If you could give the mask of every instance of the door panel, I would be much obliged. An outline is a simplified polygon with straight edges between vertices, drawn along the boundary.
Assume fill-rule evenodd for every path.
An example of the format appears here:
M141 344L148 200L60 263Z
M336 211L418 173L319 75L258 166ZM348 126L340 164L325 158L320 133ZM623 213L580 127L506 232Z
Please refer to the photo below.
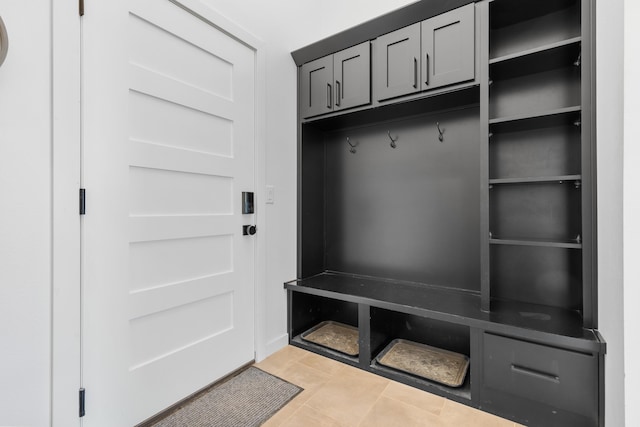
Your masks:
M136 147L137 151L143 150L175 148L173 155L184 155L191 152L204 153L227 157L231 157L233 122L226 118L192 109L176 103L164 102L160 99L138 92L131 92L129 96L130 134L131 138L137 141L156 141L155 145L142 143L146 147ZM151 114L158 119L152 123L143 119L147 114ZM141 161L147 157L147 152L140 156ZM211 133L218 136L214 139L210 138Z
M422 58L423 62L422 75L423 89L431 89L473 79L475 75L475 4L471 4L422 22Z
M306 118L333 111L333 55L327 56L302 65L300 69L300 113L303 118Z
M374 68L376 72L376 99L381 100L421 91L420 77L420 24L418 23L377 38L375 42L375 63Z
M255 215L241 215L241 192L254 190L254 116L255 52L188 11L167 0L114 1L99 5L105 15L117 16L123 30L105 42L100 34L109 34L98 20L86 20L85 62L86 124L84 171L89 203L84 225L85 273L83 303L83 375L89 401L84 422L87 426L135 425L245 364L254 358L254 237L242 235L242 225L255 223ZM113 54L99 55L99 44L112 49ZM115 54L119 48L127 55Z
M371 84L370 79L371 75L370 42L366 42L361 44L339 52L333 55L334 68L335 90L334 110L341 110L367 104L371 102Z

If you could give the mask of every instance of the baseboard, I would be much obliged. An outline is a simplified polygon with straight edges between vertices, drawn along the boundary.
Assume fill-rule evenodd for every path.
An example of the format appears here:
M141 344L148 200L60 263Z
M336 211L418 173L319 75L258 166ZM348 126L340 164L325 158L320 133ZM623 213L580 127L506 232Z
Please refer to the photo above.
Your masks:
M257 362L263 360L272 354L288 345L289 341L289 337L287 333L285 333L273 339L266 344L264 348L265 353L256 355Z

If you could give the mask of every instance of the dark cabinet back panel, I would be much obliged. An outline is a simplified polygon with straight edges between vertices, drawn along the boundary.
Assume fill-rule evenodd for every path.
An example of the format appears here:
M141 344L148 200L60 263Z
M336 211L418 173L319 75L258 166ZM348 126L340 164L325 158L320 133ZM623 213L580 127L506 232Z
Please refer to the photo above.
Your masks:
M298 250L300 254L298 261L298 277L308 277L324 271L324 152L323 133L311 126L302 128L302 133L305 143L299 146L299 153L302 173L299 174L299 189L305 189L299 193L299 233Z
M326 268L330 270L383 277L479 291L479 151L479 121L477 108L469 108L337 131L326 135L325 216ZM346 137L356 146L356 153L350 153ZM389 134L396 139L397 148L391 148ZM436 122L444 132L441 143Z
M581 102L580 69L572 65L566 67L500 81L494 81L491 87L491 97L489 110L490 118L502 118L522 115L537 114L557 109L579 106Z
M491 22L492 28L490 36L490 59L534 49L581 35L579 1L572 0L559 2L555 1L542 4L538 1L528 11L535 14L535 16L522 16L523 20L514 22L517 14L525 11L526 7L521 6L522 0L516 2L508 1L502 1L491 5L492 18ZM551 11L545 10L545 6L555 9ZM510 25L499 26L507 21Z
M550 182L515 185L494 185L490 192L490 207L492 215L490 221L490 229L493 237L503 239L525 239L580 242L581 227L581 188L574 182Z
M570 310L580 310L582 306L582 278L581 274L582 264L581 251L576 249L527 246L493 245L491 249L491 294L494 298L519 301L562 308Z
M375 356L381 351L392 341L396 339L403 339L455 352L470 356L470 331L469 327L403 313L372 307L371 312L371 323L372 355Z
M580 128L572 125L556 126L518 132L498 133L494 134L489 145L489 156L490 178L498 179L505 178L537 177L546 176L577 175L581 173L580 138Z
M358 308L357 304L334 299L326 298L298 292L292 294L291 317L291 329L292 337L299 335L322 322L327 321L332 321L358 327Z

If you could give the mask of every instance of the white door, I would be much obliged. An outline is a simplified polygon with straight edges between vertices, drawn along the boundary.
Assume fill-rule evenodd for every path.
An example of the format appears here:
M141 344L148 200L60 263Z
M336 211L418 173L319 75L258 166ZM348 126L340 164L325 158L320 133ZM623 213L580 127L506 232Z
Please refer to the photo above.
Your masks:
M242 225L255 223L255 215L241 213L241 192L254 190L254 117L255 51L222 32L204 17L168 0L113 0L88 2L83 23L83 183L87 196L83 228L82 321L83 385L86 390L85 426L131 426L153 415L254 359L254 253L256 236L243 236Z

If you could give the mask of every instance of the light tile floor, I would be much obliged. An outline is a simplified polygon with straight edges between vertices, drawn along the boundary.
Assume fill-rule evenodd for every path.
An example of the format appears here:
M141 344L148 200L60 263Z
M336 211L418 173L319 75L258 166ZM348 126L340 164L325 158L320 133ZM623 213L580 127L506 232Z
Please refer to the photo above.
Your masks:
M443 398L361 370L292 346L288 346L256 365L259 368L303 388L302 392L265 423L263 427L418 427L521 427L515 423Z

